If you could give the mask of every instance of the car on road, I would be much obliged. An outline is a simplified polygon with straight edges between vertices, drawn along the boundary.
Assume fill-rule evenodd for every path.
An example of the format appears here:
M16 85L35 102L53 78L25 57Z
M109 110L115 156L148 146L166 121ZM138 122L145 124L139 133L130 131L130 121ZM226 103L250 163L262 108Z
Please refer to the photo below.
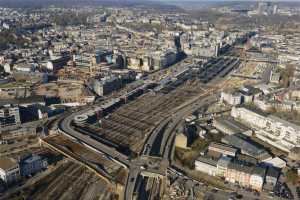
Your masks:
M219 191L217 188L213 188L212 190L211 188L211 192L216 193Z

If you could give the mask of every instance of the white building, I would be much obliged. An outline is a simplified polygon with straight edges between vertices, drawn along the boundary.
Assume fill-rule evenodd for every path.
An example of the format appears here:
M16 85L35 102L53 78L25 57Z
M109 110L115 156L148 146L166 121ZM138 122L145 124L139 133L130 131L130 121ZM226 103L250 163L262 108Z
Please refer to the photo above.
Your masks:
M248 109L244 107L234 107L231 113L232 117L239 119L248 125L256 129L256 133L257 137L266 142L284 151L288 152L294 147L300 146L300 127L294 124L271 115L267 115Z
M16 70L22 72L34 72L35 69L34 65L30 64L26 65L18 65L13 68Z
M195 160L195 170L205 173L212 176L216 176L217 172L217 161L213 160L203 157L200 157Z
M20 171L18 162L11 158L1 158L0 161L0 177L4 182L9 184L10 183L17 181L20 177Z
M224 90L221 94L221 96L220 100L223 102L225 102L229 104L230 105L238 105L242 103L242 95L238 92L234 92L230 91L226 92Z
M6 63L5 65L4 63L4 70L5 72L10 74L11 72L11 68L10 64Z
M254 126L254 128L262 128L266 127L266 119L267 115L264 115L261 113L256 112L251 110L244 107L233 107L231 111L231 116L239 119L246 123L247 125Z
M264 165L265 164L269 166L274 167L281 169L286 167L286 161L285 161L282 159L278 157L274 157L276 158L273 158L269 160L264 161Z

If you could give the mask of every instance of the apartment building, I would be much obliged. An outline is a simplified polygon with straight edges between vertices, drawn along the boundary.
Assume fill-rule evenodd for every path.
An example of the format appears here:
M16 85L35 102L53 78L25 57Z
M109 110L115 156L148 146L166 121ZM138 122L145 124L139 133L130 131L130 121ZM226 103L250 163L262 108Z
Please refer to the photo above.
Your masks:
M251 172L253 168L252 166L244 165L238 162L230 162L228 165L228 167L225 173L225 180L227 180L229 182L238 184L244 187L250 187L250 182Z
M240 105L242 102L242 95L237 91L223 91L222 93L221 91L221 96L220 100L223 102L225 102L229 104L230 105Z
M3 127L15 125L21 124L20 115L19 107L18 106L10 105L5 105L1 107L0 108L0 128Z
M239 185L243 187L250 188L257 191L261 191L263 187L266 173L266 168L260 167L251 163L249 163L231 157L223 156L218 159L213 159L209 157L201 156L196 159L195 164L195 168L196 170L207 174L213 176L223 177L227 181L231 183ZM271 179L268 181L274 183L274 180Z
M244 107L234 107L231 112L231 116L238 119L244 123L256 129L256 133L259 138L268 143L282 150L289 152L293 147L300 146L300 126L294 124L279 118L275 116L270 115Z
M0 158L0 177L5 183L9 184L14 182L18 180L19 180L20 176L20 172L19 165L17 161L11 158Z
M212 159L200 156L195 161L195 169L204 173L208 174L212 176L216 176L217 172L217 161Z
M227 171L229 163L232 162L233 158L227 157L228 156L224 156L220 158L217 163L217 176L221 177L225 177L225 175Z
M265 177L266 169L261 167L256 167L252 170L249 182L251 188L257 191L261 191L263 186Z
M237 149L232 147L232 146L224 144L212 142L212 144L211 142L208 148L208 152L212 154L222 155L235 157L237 153Z

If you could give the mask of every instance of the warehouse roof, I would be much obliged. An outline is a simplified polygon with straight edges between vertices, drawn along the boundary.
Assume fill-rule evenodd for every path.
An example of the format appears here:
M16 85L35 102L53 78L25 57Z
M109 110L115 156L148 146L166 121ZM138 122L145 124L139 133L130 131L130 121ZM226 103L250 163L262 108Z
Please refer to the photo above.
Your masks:
M246 164L242 162L240 162L236 160L234 162L230 162L228 165L228 169L232 169L246 173L251 174L252 170L253 170L253 166L251 165Z
M254 143L248 138L240 134L236 134L232 135L228 135L223 138L222 141L228 144L238 148L243 152L246 154L247 154L256 158L262 156L263 154L267 154L266 150L258 146Z
M200 156L195 160L197 161L208 164L213 166L217 166L217 160L213 160L213 159L202 156Z
M266 174L266 177L271 177L278 178L280 174L280 171L279 171L272 167L269 167Z
M266 168L256 166L256 168L255 166L253 170L252 171L253 176L254 175L258 175L259 176L264 177L266 172Z
M249 128L233 119L232 117L228 117L224 118L225 117L220 117L213 120L218 123L214 123L214 125L217 124L221 124L221 125L226 127L228 129L232 130L232 132L236 133L240 133L250 130ZM218 128L217 126L216 128Z
M210 142L209 149L210 151L210 148L215 148L226 151L229 151L233 153L236 153L237 149L229 145L220 143L212 142L211 144Z
M6 171L7 170L8 170L15 167L17 165L17 161L11 158L0 158L0 168Z

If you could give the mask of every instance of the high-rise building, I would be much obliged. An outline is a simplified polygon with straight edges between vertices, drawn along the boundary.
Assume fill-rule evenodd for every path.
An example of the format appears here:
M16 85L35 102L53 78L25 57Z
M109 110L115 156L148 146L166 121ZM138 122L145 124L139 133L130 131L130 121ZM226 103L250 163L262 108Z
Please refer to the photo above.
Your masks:
M277 12L278 6L270 2L260 2L259 1L257 10L258 14L263 15L268 15L277 14Z
M262 14L261 15L265 13L267 9L267 3L265 2L259 2L258 5L258 9L257 7L258 13L258 14Z
M278 7L279 6L275 5L273 7L273 15L276 15L278 11Z

